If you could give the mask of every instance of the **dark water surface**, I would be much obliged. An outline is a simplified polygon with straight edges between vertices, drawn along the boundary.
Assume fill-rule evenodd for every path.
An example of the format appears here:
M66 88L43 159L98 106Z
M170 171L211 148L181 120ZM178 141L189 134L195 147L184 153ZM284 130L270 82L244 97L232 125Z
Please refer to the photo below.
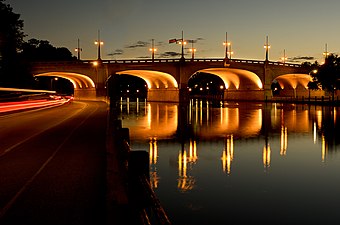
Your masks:
M340 135L339 131L340 109L335 107L264 103L215 103L193 99L188 105L182 106L166 103L130 102L123 101L121 107L121 116L123 127L130 128L131 150L148 150L150 157L150 176L153 187L173 225L225 224L340 224L340 160L339 149Z

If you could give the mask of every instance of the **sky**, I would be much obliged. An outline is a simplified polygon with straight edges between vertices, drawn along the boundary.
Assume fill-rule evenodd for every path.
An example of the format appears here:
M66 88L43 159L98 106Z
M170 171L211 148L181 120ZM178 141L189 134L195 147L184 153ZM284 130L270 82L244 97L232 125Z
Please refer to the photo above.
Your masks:
M138 59L151 58L150 48L153 39L157 50L155 58L176 58L181 51L181 46L174 43L169 44L170 39L180 39L183 30L185 40L194 40L195 58L223 58L225 54L224 42L227 34L234 53L232 58L242 59L265 60L265 54L264 45L268 36L270 46L269 61L279 61L285 55L291 62L300 63L306 61L323 61L323 52L327 51L336 54L340 53L340 0L334 0L190 0L58 0L54 1L42 0L5 0L13 8L13 12L20 14L20 18L24 21L24 31L27 36L25 40L33 38L41 40L48 40L54 47L67 47L76 57L77 53L73 50L78 46L78 39L82 50L80 59L97 59L97 47L94 43L100 32L100 39L104 44L101 49L101 59ZM193 44L187 44L185 50L186 58L192 57L188 50Z

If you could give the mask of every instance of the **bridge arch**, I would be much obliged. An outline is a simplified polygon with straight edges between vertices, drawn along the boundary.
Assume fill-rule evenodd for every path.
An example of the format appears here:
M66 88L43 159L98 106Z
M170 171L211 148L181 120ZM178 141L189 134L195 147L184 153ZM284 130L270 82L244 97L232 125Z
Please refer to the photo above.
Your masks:
M296 89L297 88L302 87L306 89L308 88L308 83L313 80L309 74L284 74L286 75L281 75L275 78L275 79L279 84L281 88L281 89L290 88Z
M292 97L296 98L298 96L310 97L310 91L308 88L308 84L311 80L312 82L312 77L308 74L284 74L286 75L281 75L277 77L273 80L273 84L275 81L279 86L279 90L271 90L277 95L283 97Z
M241 69L225 68L207 68L209 69L204 69L197 71L200 72L209 73L215 75L219 77L223 80L225 88L225 89L244 90L259 90L263 88L263 85L261 80L255 73L245 70Z
M112 75L108 77L107 83L113 78L118 75L129 75L137 77L145 81L147 87L146 90L147 100L150 101L178 102L179 98L179 92L177 79L168 73L158 71L154 70L149 70L137 69L135 70L127 70L115 71ZM111 94L111 84L109 84L109 91Z
M119 75L123 74L135 76L142 78L147 83L148 89L165 89L178 88L178 84L175 78L169 74L164 72L148 70L123 70L125 71L120 71L115 73Z
M68 80L72 83L74 90L74 98L77 99L95 99L96 97L96 86L93 80L89 77L88 76L76 73L64 72L45 72L47 73L42 73L34 75L36 77L58 77L63 78Z

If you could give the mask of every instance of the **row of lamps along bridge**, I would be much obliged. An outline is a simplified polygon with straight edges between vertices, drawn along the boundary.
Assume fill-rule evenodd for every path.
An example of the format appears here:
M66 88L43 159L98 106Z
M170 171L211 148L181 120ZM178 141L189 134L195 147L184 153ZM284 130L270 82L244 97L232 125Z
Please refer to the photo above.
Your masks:
M184 40L183 35L183 30L182 33L182 38L180 39L173 39L169 40L169 43L176 43L180 45L182 50L181 53L181 58L184 59L184 47L188 42L192 44L191 48L189 48L190 53L191 51L191 55L192 61L195 57L195 53L198 49L194 48L194 43L198 41L196 40L187 40L189 41ZM222 43L225 47L225 59L231 59L234 53L232 50L231 46L231 42L228 42L228 37L226 31L226 40ZM104 45L104 42L100 40L100 31L98 31L98 39L93 43L98 46L97 51L98 56L97 60L101 60L101 46ZM264 44L265 52L266 52L265 56L265 60L269 62L269 50L271 46L269 45L268 36L266 36L266 43ZM151 52L151 56L152 60L153 61L155 57L155 53L157 50L154 45L154 39L152 39L151 48L148 50ZM80 43L78 38L78 46L79 47L75 48L75 52L77 52L77 57L79 61L80 59L80 53L82 50L82 48L80 48ZM280 58L283 63L284 63L289 59L286 55L286 51L284 49L283 57ZM327 43L325 46L325 52L323 52L323 56L324 55L326 59L330 54L331 53L327 51Z

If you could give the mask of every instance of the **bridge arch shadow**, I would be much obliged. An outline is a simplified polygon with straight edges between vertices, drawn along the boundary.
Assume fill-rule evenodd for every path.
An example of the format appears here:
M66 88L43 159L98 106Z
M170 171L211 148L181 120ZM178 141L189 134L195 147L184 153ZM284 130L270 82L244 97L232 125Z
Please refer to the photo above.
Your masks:
M64 72L48 72L46 73L42 73L34 75L34 77L58 77L63 78L71 82L73 86L74 90L74 98L80 100L92 100L96 99L96 87L94 81L90 78L88 76L76 73Z

